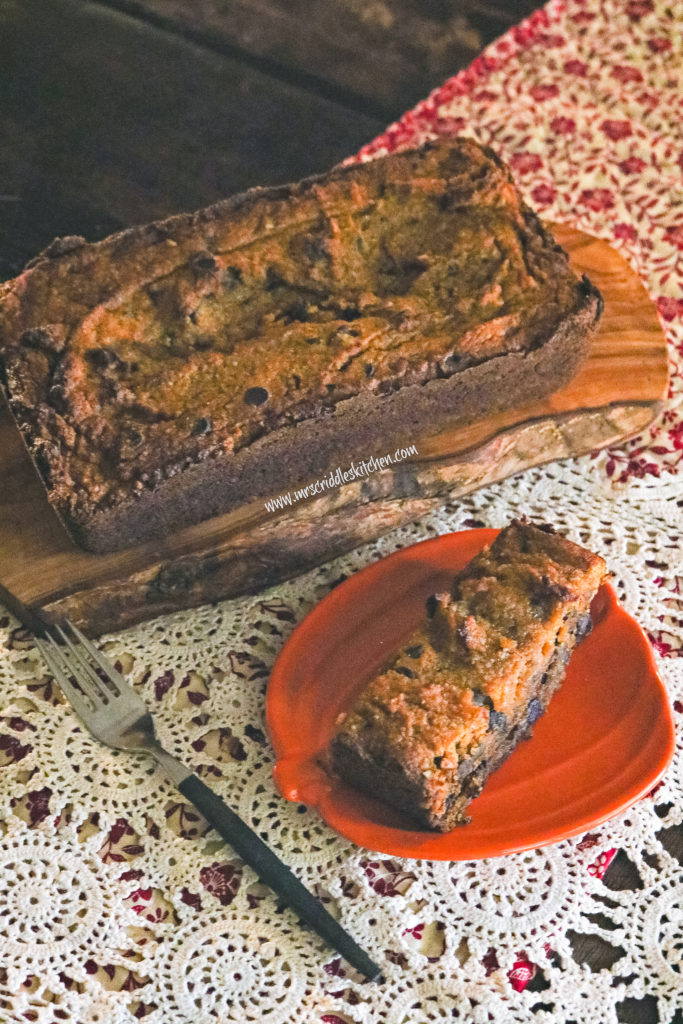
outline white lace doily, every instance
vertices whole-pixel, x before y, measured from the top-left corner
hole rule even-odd
[[[683,820],[683,748],[658,788],[626,813],[586,836],[522,854],[468,864],[406,861],[370,854],[337,836],[312,812],[283,801],[275,790],[262,708],[269,669],[294,625],[338,580],[399,547],[442,532],[480,525],[501,526],[522,512],[555,525],[569,537],[605,555],[625,605],[649,634],[678,719],[683,711],[683,637],[681,360],[683,356],[683,193],[672,169],[681,164],[680,65],[672,6],[644,0],[553,3],[487,52],[475,69],[449,83],[422,114],[395,127],[385,143],[474,124],[515,163],[532,202],[568,219],[583,194],[577,225],[613,240],[637,265],[660,307],[671,342],[672,390],[667,413],[646,436],[619,450],[533,470],[449,505],[377,542],[266,593],[166,617],[104,639],[104,647],[153,710],[164,745],[202,775],[270,844],[384,968],[384,984],[363,983],[264,888],[146,758],[109,751],[89,737],[54,687],[27,633],[7,614],[0,627],[0,1022],[96,1024],[220,1024],[224,1022],[434,1024],[456,1022],[617,1024],[624,1001],[655,1000],[661,1024],[670,1024],[683,1003],[683,879],[670,837]],[[616,850],[632,867],[633,887],[613,890],[605,871]],[[581,936],[594,936],[613,964],[597,970],[581,957]],[[637,178],[611,207],[606,165]],[[658,162],[656,186],[642,168],[654,153]],[[507,105],[505,124],[499,123],[501,96]]]
[[[409,862],[369,854],[337,836],[312,812],[284,801],[274,788],[262,703],[269,668],[291,629],[335,581],[394,549],[427,536],[480,524],[501,526],[522,509],[533,518],[550,519],[571,538],[606,554],[623,601],[651,635],[677,637],[682,606],[675,584],[680,512],[677,501],[623,491],[616,505],[589,457],[529,472],[481,492],[264,595],[181,613],[106,638],[104,646],[150,705],[167,748],[198,770],[337,913],[345,925],[385,968],[385,985],[363,984],[263,888],[146,758],[109,751],[88,737],[56,691],[26,633],[7,617],[3,621],[0,799],[5,826],[0,845],[0,1019],[48,1021],[146,1021],[150,1024],[210,1024],[214,1022],[385,1021],[395,1024],[441,1023],[451,1011],[466,1021],[617,1022],[615,1003],[650,994],[658,999],[661,1021],[669,1021],[681,1000],[681,944],[683,940],[683,882],[680,864],[667,851],[663,834],[682,821],[683,756],[681,751],[657,792],[589,836],[510,857],[472,863]],[[611,971],[593,972],[575,958],[569,935],[597,935],[621,954]],[[601,879],[613,849],[623,850],[641,878],[638,890],[612,891]],[[683,709],[683,658],[659,657],[659,666],[678,709]],[[547,988],[516,991],[535,973]]]

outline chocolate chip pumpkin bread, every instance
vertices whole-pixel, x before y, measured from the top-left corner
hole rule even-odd
[[[564,385],[578,370],[600,310],[599,292],[569,269],[567,257],[519,197],[508,171],[494,153],[468,139],[437,142],[280,188],[256,189],[198,212],[131,229],[92,245],[79,238],[57,239],[14,280],[0,286],[0,348],[10,404],[54,507],[77,542],[94,551],[107,551],[150,539],[318,477],[352,453],[362,458],[547,394]]]
[[[455,578],[451,593],[428,598],[426,619],[377,676],[361,692],[354,706],[342,719],[331,746],[331,765],[337,773],[355,786],[396,806],[424,827],[444,832],[467,821],[465,809],[489,776],[530,732],[562,681],[573,647],[591,629],[590,604],[607,572],[603,559],[554,533],[550,527],[514,521]]]

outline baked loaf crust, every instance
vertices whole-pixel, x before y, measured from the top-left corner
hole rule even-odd
[[[9,402],[55,508],[78,543],[94,551],[113,550],[155,537],[316,478],[351,455],[363,458],[545,395],[563,386],[577,372],[601,309],[599,292],[569,269],[567,257],[519,197],[508,171],[493,152],[468,139],[438,142],[276,189],[256,189],[198,212],[128,230],[92,245],[79,238],[58,239],[17,278],[0,287],[0,344]]]
[[[389,802],[427,828],[446,831],[467,821],[465,809],[490,775],[529,734],[562,681],[573,647],[591,628],[590,603],[606,573],[604,559],[551,532],[553,528],[514,521],[456,577],[451,595],[435,595],[427,601],[427,619],[376,677],[362,691],[351,711],[343,717],[330,749],[332,769],[355,786]]]

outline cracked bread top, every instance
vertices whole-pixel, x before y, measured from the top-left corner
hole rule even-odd
[[[458,574],[450,594],[435,595],[427,601],[427,618],[384,668],[362,691],[352,709],[341,721],[337,736],[383,761],[399,761],[410,773],[430,776],[433,789],[475,750],[490,729],[505,729],[527,711],[528,683],[536,674],[539,682],[552,657],[567,642],[572,631],[581,632],[581,616],[587,614],[591,600],[607,573],[604,559],[545,528],[516,520]]]
[[[504,353],[529,350],[542,344],[585,299],[585,288],[568,267],[567,258],[520,199],[506,168],[492,152],[467,139],[458,139],[336,170],[323,177],[276,189],[258,189],[196,213],[129,230],[91,245],[78,238],[57,240],[15,280],[0,286],[0,343],[11,405],[57,510],[76,519],[115,506],[200,461],[234,453],[283,426],[331,414],[343,400],[358,395],[381,397],[406,386],[444,377]]]

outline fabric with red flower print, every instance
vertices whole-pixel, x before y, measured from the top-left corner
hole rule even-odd
[[[469,135],[494,148],[508,163],[527,202],[547,220],[567,223],[609,241],[639,272],[657,307],[669,343],[671,382],[667,417],[663,417],[627,445],[628,459],[605,456],[596,463],[613,483],[623,484],[632,478],[665,477],[678,473],[683,465],[682,429],[683,415],[683,93],[681,86],[683,36],[674,5],[653,0],[605,0],[600,4],[579,0],[554,0],[489,47],[470,67],[456,75],[361,151],[357,160],[411,146],[434,136]]]

